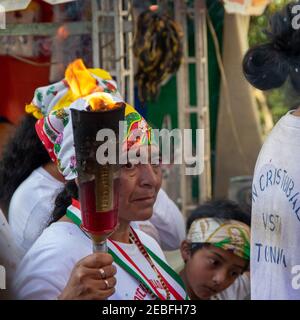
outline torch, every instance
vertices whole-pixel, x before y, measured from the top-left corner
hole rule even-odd
[[[107,246],[106,239],[115,231],[118,221],[119,180],[120,168],[117,160],[116,164],[107,163],[103,164],[98,163],[96,157],[97,150],[103,142],[96,141],[96,137],[99,130],[104,129],[110,129],[115,133],[116,139],[116,154],[118,154],[119,121],[124,121],[125,104],[112,101],[98,99],[96,103],[91,103],[90,111],[71,110],[74,141],[78,174],[79,197],[82,217],[82,229],[88,233],[93,241],[93,252],[107,252]],[[118,155],[116,159],[119,159]]]

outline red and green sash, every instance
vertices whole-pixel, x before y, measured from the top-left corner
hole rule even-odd
[[[127,272],[141,283],[159,299],[162,300],[167,300],[157,289],[150,280],[139,267],[137,263],[131,259],[131,258],[121,247],[118,242],[108,239],[108,251],[112,256],[115,262]],[[172,300],[186,300],[188,297],[185,291],[183,282],[178,274],[167,264],[152,251],[141,242],[135,231],[131,227],[131,231],[135,237],[145,249],[155,265],[160,276],[170,291],[170,296]],[[66,216],[79,226],[81,225],[81,214],[79,201],[73,199],[72,204],[67,209]]]

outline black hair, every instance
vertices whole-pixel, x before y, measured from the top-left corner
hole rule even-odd
[[[49,224],[56,222],[65,215],[66,211],[68,207],[72,202],[72,198],[77,199],[78,199],[78,188],[75,182],[75,180],[71,180],[66,183],[64,188],[57,196],[55,200],[55,205],[50,219]]]
[[[11,121],[9,121],[6,117],[2,116],[0,116],[0,124],[4,123],[7,124],[13,125]]]
[[[191,213],[187,220],[186,227],[187,232],[188,232],[193,222],[198,219],[205,218],[215,218],[235,220],[242,222],[250,226],[251,224],[251,219],[250,215],[245,212],[238,204],[233,201],[229,200],[217,200],[213,201],[208,201],[201,205]]]
[[[51,161],[47,152],[36,133],[35,128],[36,119],[31,115],[25,115],[10,141],[5,146],[0,164],[0,205],[3,211],[7,213],[10,201],[15,191],[22,182],[37,168]]]
[[[195,252],[203,248],[210,246],[210,244],[208,243],[191,243],[190,245],[191,255],[193,256]]]
[[[291,84],[292,89],[298,94],[300,93],[300,29],[296,29],[294,25],[297,18],[297,13],[292,13],[292,9],[295,5],[300,4],[300,1],[287,4],[281,11],[276,13],[271,17],[269,30],[265,31],[268,37],[267,43],[250,48],[244,57],[243,62],[243,72],[245,77],[251,85],[261,90],[267,90],[282,87],[288,79]]]

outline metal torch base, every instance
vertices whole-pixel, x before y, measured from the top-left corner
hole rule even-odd
[[[99,252],[108,252],[107,241],[106,241],[99,243],[100,242],[95,243],[97,242],[93,242],[93,251],[94,253]]]

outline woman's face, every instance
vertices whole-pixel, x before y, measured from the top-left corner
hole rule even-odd
[[[210,245],[204,246],[203,248],[199,249],[191,256],[190,244],[185,240],[181,247],[182,258],[186,261],[185,268],[185,276],[190,293],[194,299],[208,299],[212,296],[226,289],[242,274],[246,267],[247,261],[226,250]]]
[[[128,221],[141,221],[149,219],[152,215],[153,210],[153,206],[156,200],[157,194],[161,186],[162,177],[160,164],[133,164],[128,164],[123,166],[121,170],[120,183],[119,214],[119,218]],[[149,154],[149,163],[150,161],[150,151]],[[144,148],[148,148],[146,145]]]

